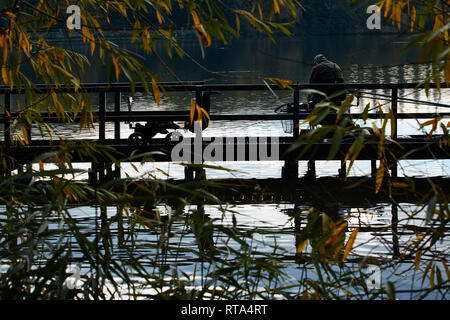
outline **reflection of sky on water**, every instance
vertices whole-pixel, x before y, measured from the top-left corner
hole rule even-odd
[[[421,288],[420,278],[429,258],[424,255],[421,265],[421,272],[415,270],[413,258],[401,261],[393,255],[393,241],[397,241],[401,253],[408,252],[407,246],[416,236],[410,226],[425,226],[425,211],[412,204],[400,203],[399,208],[397,232],[399,240],[394,240],[390,227],[392,220],[390,207],[382,204],[375,207],[349,208],[342,208],[341,215],[349,224],[348,238],[352,230],[357,226],[361,228],[354,245],[354,252],[348,258],[348,262],[342,270],[336,265],[331,266],[336,273],[343,275],[350,270],[356,271],[370,269],[374,266],[381,268],[381,282],[384,287],[388,281],[394,281],[398,299],[417,299],[422,293],[409,291]],[[306,278],[319,280],[311,265],[295,262],[294,257],[296,248],[294,230],[302,230],[306,225],[307,206],[298,206],[304,208],[298,221],[287,213],[295,208],[293,203],[250,205],[243,204],[226,206],[227,212],[223,212],[218,206],[204,205],[205,213],[214,224],[232,226],[231,211],[235,212],[238,228],[242,231],[258,228],[259,232],[255,232],[251,246],[251,257],[256,258],[264,254],[278,254],[283,256],[286,276],[280,286],[298,283]],[[181,271],[191,278],[193,285],[200,287],[207,280],[201,277],[201,269],[204,268],[204,275],[214,267],[206,263],[198,263],[196,273],[193,270],[190,252],[181,252],[166,255],[152,247],[158,244],[161,235],[138,225],[133,230],[125,221],[124,228],[124,238],[131,236],[135,244],[135,254],[143,258],[144,266],[151,274],[153,267],[150,258],[160,263],[169,265],[178,270],[178,274],[182,277]],[[102,225],[99,208],[79,207],[70,210],[71,215],[76,219],[78,227],[92,240],[96,232]],[[171,245],[181,248],[196,248],[197,244],[190,225],[175,219],[171,230],[174,234],[170,241]],[[111,239],[114,250],[112,258],[127,257],[127,253],[118,244],[118,225],[115,221],[111,225]],[[227,241],[227,237],[222,235],[216,230],[213,235],[216,245],[220,247],[226,244],[239,251],[242,245],[235,241]],[[83,256],[76,244],[74,238],[70,238],[74,265],[79,263]],[[142,279],[135,279],[143,285],[137,292],[155,294],[154,290]],[[446,240],[436,244],[432,251],[446,251],[450,242]],[[116,209],[108,206],[105,217],[111,220],[116,214]],[[162,215],[171,214],[171,209],[164,205],[157,205]],[[90,275],[90,269],[81,262],[81,275]],[[59,222],[56,218],[49,226],[50,230],[60,227]],[[308,244],[301,254],[308,255],[311,249]],[[188,206],[184,214],[189,214],[189,210],[195,210],[196,206]],[[0,272],[6,272],[5,267],[0,261]],[[230,251],[227,259],[236,259]],[[260,289],[264,291],[264,282],[260,282]],[[428,280],[424,280],[424,286],[428,286]],[[442,272],[445,276],[445,270],[439,266]],[[435,299],[434,294],[427,299]]]

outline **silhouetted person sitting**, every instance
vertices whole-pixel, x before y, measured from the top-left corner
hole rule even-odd
[[[310,83],[320,84],[329,83],[344,83],[344,79],[342,70],[337,64],[326,59],[326,57],[322,54],[318,54],[314,59],[314,65],[310,77]],[[342,94],[335,96],[336,91],[340,91],[331,86],[329,87],[324,87],[323,89],[319,90],[330,97],[330,101],[336,105],[340,105],[345,99],[345,94]],[[312,93],[308,96],[309,108],[312,109],[316,104],[325,99],[325,96],[321,95],[317,93]],[[331,124],[330,121],[322,121],[321,124]]]
[[[344,79],[342,70],[337,64],[326,59],[326,57],[322,54],[317,54],[314,59],[314,65],[312,69],[309,82],[315,84],[340,83],[344,83]],[[345,99],[345,94],[335,96],[336,89],[332,86],[326,86],[320,90],[326,95],[333,104],[340,105]],[[327,98],[325,96],[317,93],[311,93],[308,97],[308,110],[312,110],[316,104]],[[333,125],[336,121],[336,115],[330,114],[320,122],[319,125]],[[315,177],[315,162],[314,161],[308,161],[308,169],[305,177],[312,176],[310,177]],[[332,136],[333,132],[329,134]]]

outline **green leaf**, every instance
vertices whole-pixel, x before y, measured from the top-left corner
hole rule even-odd
[[[392,300],[396,300],[396,293],[394,285],[392,282],[388,281],[387,283],[386,290],[387,296],[388,294],[388,299]]]
[[[340,146],[343,134],[343,130],[341,127],[337,127],[333,136],[330,149],[327,158],[329,160],[335,159],[334,158],[338,151]]]
[[[429,224],[435,211],[436,207],[436,195],[433,195],[429,202],[428,203],[426,211],[426,224]]]
[[[366,107],[365,107],[363,112],[361,116],[361,117],[364,121],[365,124],[368,118],[368,114],[370,109],[370,103],[367,103]]]

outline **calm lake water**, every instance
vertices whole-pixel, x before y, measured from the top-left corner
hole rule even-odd
[[[264,83],[262,77],[274,77],[307,83],[313,57],[318,53],[322,53],[342,67],[347,83],[390,83],[419,82],[422,78],[427,66],[414,64],[418,56],[417,52],[409,51],[404,55],[399,54],[408,39],[392,35],[374,37],[362,36],[321,37],[281,39],[276,46],[269,40],[259,38],[238,40],[231,47],[216,43],[206,49],[204,59],[196,41],[187,40],[182,43],[183,47],[198,63],[186,58],[182,60],[175,57],[167,62],[179,79],[186,81],[209,80],[208,83]],[[406,250],[406,245],[415,235],[410,226],[425,226],[425,209],[412,204],[398,203],[399,235],[392,236],[392,204],[379,203],[372,206],[349,207],[341,206],[338,213],[349,223],[349,234],[356,226],[376,228],[359,234],[355,244],[355,254],[349,259],[368,257],[373,260],[386,262],[362,265],[356,262],[347,264],[346,268],[366,271],[370,267],[381,275],[382,283],[394,282],[400,299],[417,299],[423,292],[415,292],[423,285],[417,280],[413,261],[398,263],[398,251]],[[258,235],[255,243],[259,250],[273,250],[269,245],[277,244],[286,257],[287,275],[286,286],[307,277],[315,279],[314,271],[304,269],[303,265],[295,262],[295,242],[294,229],[305,227],[306,219],[297,222],[288,214],[289,210],[306,210],[308,203],[246,204],[229,205],[238,214],[237,219],[240,229],[257,227],[267,232]],[[292,101],[292,93],[288,91],[277,91],[275,95],[268,92],[229,92],[212,97],[212,113],[242,113],[271,114],[276,106]],[[210,123],[203,136],[286,136],[279,121],[268,122],[225,121]],[[239,177],[248,178],[280,178],[283,162],[259,162],[213,163],[239,171],[233,173],[217,170],[207,169],[207,177],[212,178]],[[421,161],[401,161],[398,175],[419,176],[449,176],[450,161],[425,160]],[[152,97],[137,93],[134,97],[133,110],[188,110],[190,99],[195,95],[175,94],[163,98],[161,106],[157,106]],[[141,172],[137,173],[124,163],[124,171],[133,176],[153,175],[161,179],[164,175],[156,169],[162,170],[174,178],[183,178],[183,167],[174,163],[137,164]],[[428,97],[423,90],[401,90],[398,96],[450,105],[450,91],[444,89],[440,94],[432,89]],[[79,220],[79,226],[94,230],[100,214],[98,208],[80,207],[72,210],[72,214]],[[143,230],[133,235],[140,253],[151,256],[155,253],[146,244],[157,243],[159,235]],[[195,238],[190,229],[180,223],[173,228],[181,247],[195,246]],[[165,262],[190,275],[194,273],[193,264],[189,262],[189,254],[173,256]],[[338,174],[339,163],[335,161],[318,161],[317,166],[317,176],[334,176]],[[206,214],[217,223],[231,224],[231,213],[223,214],[216,205],[204,207]],[[400,103],[399,112],[421,112],[448,111],[448,108]],[[85,82],[101,82],[106,80],[106,69],[94,63],[85,76]],[[79,132],[76,126],[60,126],[56,128],[62,135],[89,138],[97,138],[97,132]],[[399,135],[417,134],[419,125],[415,120],[399,120]],[[358,161],[352,169],[350,176],[364,176],[370,173],[370,161]],[[161,81],[177,81],[155,60],[150,60],[145,63],[162,76]],[[370,93],[391,94],[382,90],[368,92],[358,106],[352,106],[352,112],[362,111],[366,104],[376,102]],[[435,250],[448,254],[449,240],[436,244]],[[132,132],[126,124],[121,124],[121,135],[124,139]],[[163,204],[158,207],[162,214],[171,215],[171,208]],[[113,137],[113,124],[107,124],[107,137]],[[441,298],[449,294],[440,292],[426,298]],[[306,163],[301,162],[299,175],[306,173]],[[108,97],[108,110],[113,110],[113,97]],[[108,217],[116,215],[115,208],[107,208]],[[122,96],[123,111],[127,110],[126,96]],[[81,51],[88,53],[80,44],[74,44]],[[125,46],[125,41],[117,40],[118,45]],[[407,219],[413,212],[417,213],[413,219]],[[127,45],[131,52],[137,48]],[[118,248],[115,254],[120,255],[122,251]],[[217,234],[217,244],[222,241]],[[75,256],[82,254],[75,250]],[[199,278],[199,284],[206,279]],[[376,100],[383,104],[387,101]]]
[[[405,36],[389,35],[374,36],[325,36],[287,39],[282,37],[275,46],[269,39],[254,38],[238,40],[230,47],[215,42],[210,48],[206,48],[203,56],[196,39],[183,41],[181,46],[190,56],[180,60],[176,55],[171,59],[167,59],[166,64],[178,78],[174,78],[155,58],[144,63],[162,77],[160,81],[207,81],[207,84],[224,83],[251,83],[264,84],[264,78],[270,77],[288,79],[302,83],[308,83],[313,57],[318,53],[323,53],[331,60],[339,64],[343,70],[346,82],[353,83],[403,83],[420,82],[428,66],[415,64],[420,54],[413,50],[400,54],[409,39]],[[230,114],[273,114],[274,108],[282,104],[293,101],[293,95],[289,90],[272,92],[224,92],[211,98],[211,113]],[[280,121],[215,121],[203,132],[203,136],[288,136],[283,129]],[[153,98],[137,92],[134,96],[133,110],[139,111],[178,110],[189,110],[191,98],[195,98],[195,93],[172,93],[167,97],[163,97],[159,108]],[[398,174],[418,176],[447,176],[450,168],[449,161],[431,160],[433,161],[401,161],[400,165],[405,169]],[[220,164],[243,172],[238,177],[280,177],[283,162],[272,162],[264,163],[246,162],[244,163],[224,163]],[[450,105],[450,90],[444,89],[439,93],[435,90],[430,90],[428,97],[424,90],[399,90],[399,97]],[[361,112],[369,102],[375,113],[378,102],[386,112],[390,103],[375,94],[390,95],[389,90],[365,90],[358,106],[354,101],[351,112]],[[449,108],[413,103],[399,102],[399,112],[448,112]],[[107,68],[94,61],[86,74],[84,81],[89,83],[106,81]],[[80,133],[77,125],[70,126],[64,125],[56,128],[62,135],[83,138],[99,137],[95,130]],[[417,120],[398,120],[398,135],[422,134]],[[330,175],[337,175],[338,162],[317,161],[317,176]],[[180,179],[183,175],[183,167],[167,163],[157,165],[172,177]],[[349,175],[366,175],[370,169],[370,161],[357,161]],[[126,123],[121,123],[121,137],[126,139],[133,131]],[[133,52],[138,49],[124,40],[117,40],[116,44]],[[114,138],[114,124],[109,122],[106,126],[106,138]],[[229,177],[231,173],[210,171],[208,177]],[[89,56],[89,49],[75,42],[73,48]],[[107,99],[107,110],[114,111],[114,98],[111,94]],[[122,96],[122,111],[127,111],[127,95]],[[300,163],[300,177],[306,170],[306,163]],[[307,94],[302,92],[300,101],[305,101]],[[187,131],[179,130],[185,136],[193,136]],[[129,167],[128,174],[135,175],[134,170]],[[93,96],[92,101],[95,106],[98,97]],[[373,120],[379,128],[382,123]],[[34,135],[39,139],[37,129]],[[421,124],[428,119],[421,119]],[[371,125],[370,119],[366,125]],[[391,131],[388,125],[387,132]]]

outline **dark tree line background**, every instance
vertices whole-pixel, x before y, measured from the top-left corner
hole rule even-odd
[[[286,13],[278,16],[276,21],[290,23],[289,28],[295,35],[322,35],[364,33],[382,33],[399,32],[393,25],[382,16],[382,30],[368,30],[366,27],[366,21],[369,16],[366,12],[368,5],[368,1],[335,0],[301,0],[300,2],[303,8],[297,8],[298,16],[296,21],[292,21],[290,16]],[[122,17],[119,13],[110,13],[111,24],[103,24],[103,29],[113,35],[122,35],[132,28],[133,17],[128,21]],[[190,15],[184,10],[179,9],[174,2],[174,7],[173,14],[165,20],[165,24],[173,24],[178,29],[188,28],[188,24],[192,23]],[[234,24],[234,14],[231,8],[236,5],[245,10],[251,11],[253,6],[252,1],[244,0],[229,0],[220,2],[223,6],[224,14],[228,17],[230,22]],[[66,25],[62,21],[67,17],[65,8],[60,8],[60,22],[52,28],[51,36],[57,37],[66,31]],[[248,36],[255,35],[256,31],[247,23],[241,23],[241,35]],[[148,21],[154,22],[156,28],[158,24],[155,13],[150,11],[148,14]],[[7,27],[7,19],[0,16],[0,28]],[[0,10],[7,8],[7,2],[5,2],[0,5]],[[259,17],[257,9],[254,12],[255,17]],[[73,5],[78,2],[74,0]]]

